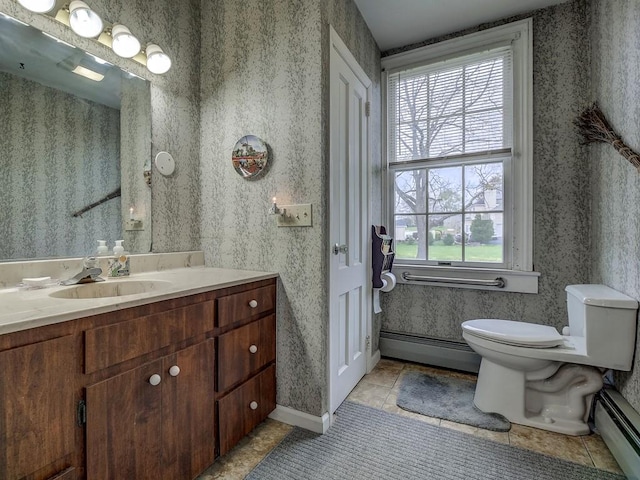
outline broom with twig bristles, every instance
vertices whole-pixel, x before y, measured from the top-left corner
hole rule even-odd
[[[594,105],[583,112],[574,122],[584,139],[583,144],[587,144],[599,142],[609,143],[626,159],[640,171],[640,156],[625,144],[617,133],[612,128],[601,111],[595,103]]]

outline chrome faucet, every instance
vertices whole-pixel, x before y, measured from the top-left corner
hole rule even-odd
[[[98,261],[96,257],[87,257],[83,259],[83,267],[81,271],[73,277],[61,282],[61,285],[72,285],[86,283],[91,283],[104,281],[105,280],[99,276],[102,274],[102,269],[98,265]]]

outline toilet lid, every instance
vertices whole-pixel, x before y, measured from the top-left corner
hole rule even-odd
[[[463,330],[477,336],[505,344],[509,344],[519,346],[526,346],[536,348],[549,348],[564,344],[563,338],[554,327],[543,325],[508,320],[490,319],[476,319],[463,322],[462,326]]]

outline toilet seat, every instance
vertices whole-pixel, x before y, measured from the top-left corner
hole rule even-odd
[[[490,319],[476,319],[463,322],[462,327],[466,333],[482,338],[503,344],[517,346],[532,348],[553,348],[564,344],[564,339],[553,326],[542,325],[508,320]]]

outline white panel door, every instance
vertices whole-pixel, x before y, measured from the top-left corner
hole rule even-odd
[[[368,259],[368,146],[367,109],[370,81],[332,29],[330,72],[330,203],[329,207],[330,239],[329,289],[330,315],[329,334],[330,352],[330,412],[334,412],[364,375],[367,367],[368,302],[370,286],[368,271],[370,263]]]

